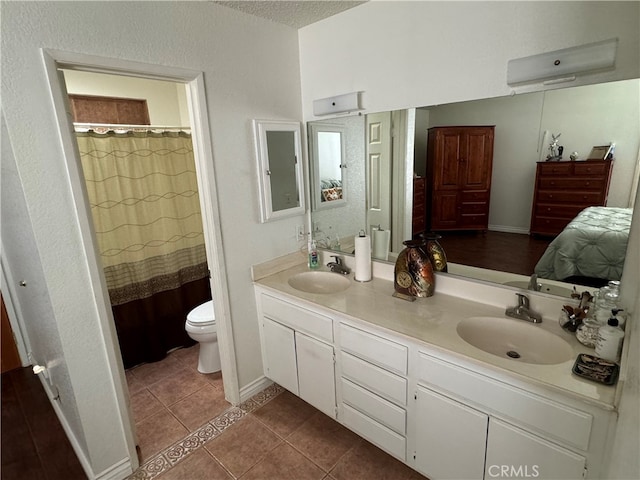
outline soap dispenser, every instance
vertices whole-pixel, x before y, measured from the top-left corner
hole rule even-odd
[[[615,362],[619,361],[622,348],[623,339],[625,334],[623,330],[618,326],[617,309],[612,310],[612,317],[608,320],[607,325],[600,327],[595,347],[595,352],[598,357]]]
[[[309,246],[308,259],[308,265],[310,269],[317,269],[319,266],[318,256],[317,245],[315,240],[312,240]]]

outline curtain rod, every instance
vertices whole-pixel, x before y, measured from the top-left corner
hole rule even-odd
[[[169,129],[192,130],[191,126],[178,126],[156,125],[144,125],[122,124],[111,124],[91,123],[73,122],[74,127],[85,128],[99,128],[122,129]]]

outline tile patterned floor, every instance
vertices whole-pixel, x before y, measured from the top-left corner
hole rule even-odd
[[[231,480],[235,479],[248,480],[420,480],[422,476],[277,385],[272,385],[236,408],[225,402],[220,375],[204,375],[194,372],[198,352],[196,347],[175,351],[163,361],[168,367],[155,364],[144,365],[128,371],[127,375],[142,458],[141,467],[128,478],[132,480]]]

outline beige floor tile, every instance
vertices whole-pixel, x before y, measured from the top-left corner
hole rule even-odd
[[[148,363],[135,367],[129,370],[132,374],[146,386],[153,384],[173,374],[177,371],[183,368],[183,364],[174,357],[170,355],[158,362]]]
[[[149,386],[148,389],[166,406],[170,406],[175,403],[196,392],[209,383],[194,371],[182,366],[170,375]]]
[[[125,373],[129,394],[131,395],[140,391],[145,388],[144,382],[135,376],[131,370],[126,370]]]
[[[240,478],[243,480],[265,480],[269,479],[278,480],[320,480],[327,476],[325,472],[288,444],[284,443],[267,454],[265,458],[259,462]]]
[[[179,440],[185,437],[189,432],[168,410],[162,410],[136,424],[136,432],[143,462],[162,450]]]
[[[285,391],[251,414],[257,418],[275,432],[279,435],[285,437],[295,430],[313,415],[317,410],[299,398],[289,392]]]
[[[130,395],[131,407],[135,423],[138,423],[144,419],[160,411],[165,409],[164,405],[155,398],[148,389],[144,388],[144,389]]]
[[[227,429],[218,437],[208,443],[205,447],[221,464],[235,476],[239,477],[259,461],[270,451],[282,443],[281,439],[259,421],[251,417],[247,416]]]
[[[232,478],[205,449],[199,449],[165,473],[156,478],[159,480],[232,480]]]
[[[328,471],[353,447],[359,443],[359,437],[354,433],[344,427],[337,422],[321,412],[317,412],[306,422],[291,434],[286,440],[324,470]]]
[[[208,421],[219,415],[232,406],[224,399],[224,393],[205,381],[203,386],[195,392],[170,406],[169,409],[189,430],[193,431]]]
[[[330,471],[330,475],[337,480],[404,480],[424,478],[402,463],[368,442],[361,440],[359,444],[353,448],[343,456],[335,467]]]
[[[197,369],[198,360],[199,352],[199,343],[191,347],[182,348],[175,350],[169,354],[185,366]]]

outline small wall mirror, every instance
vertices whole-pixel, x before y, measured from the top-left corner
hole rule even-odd
[[[312,179],[311,193],[312,197],[312,209],[317,210],[339,207],[345,205],[347,201],[346,160],[345,150],[346,148],[345,129],[344,125],[321,122],[309,124],[309,149],[311,157]]]
[[[260,195],[261,223],[289,216],[304,214],[305,210],[301,148],[300,139],[300,122],[254,120],[254,128]]]

